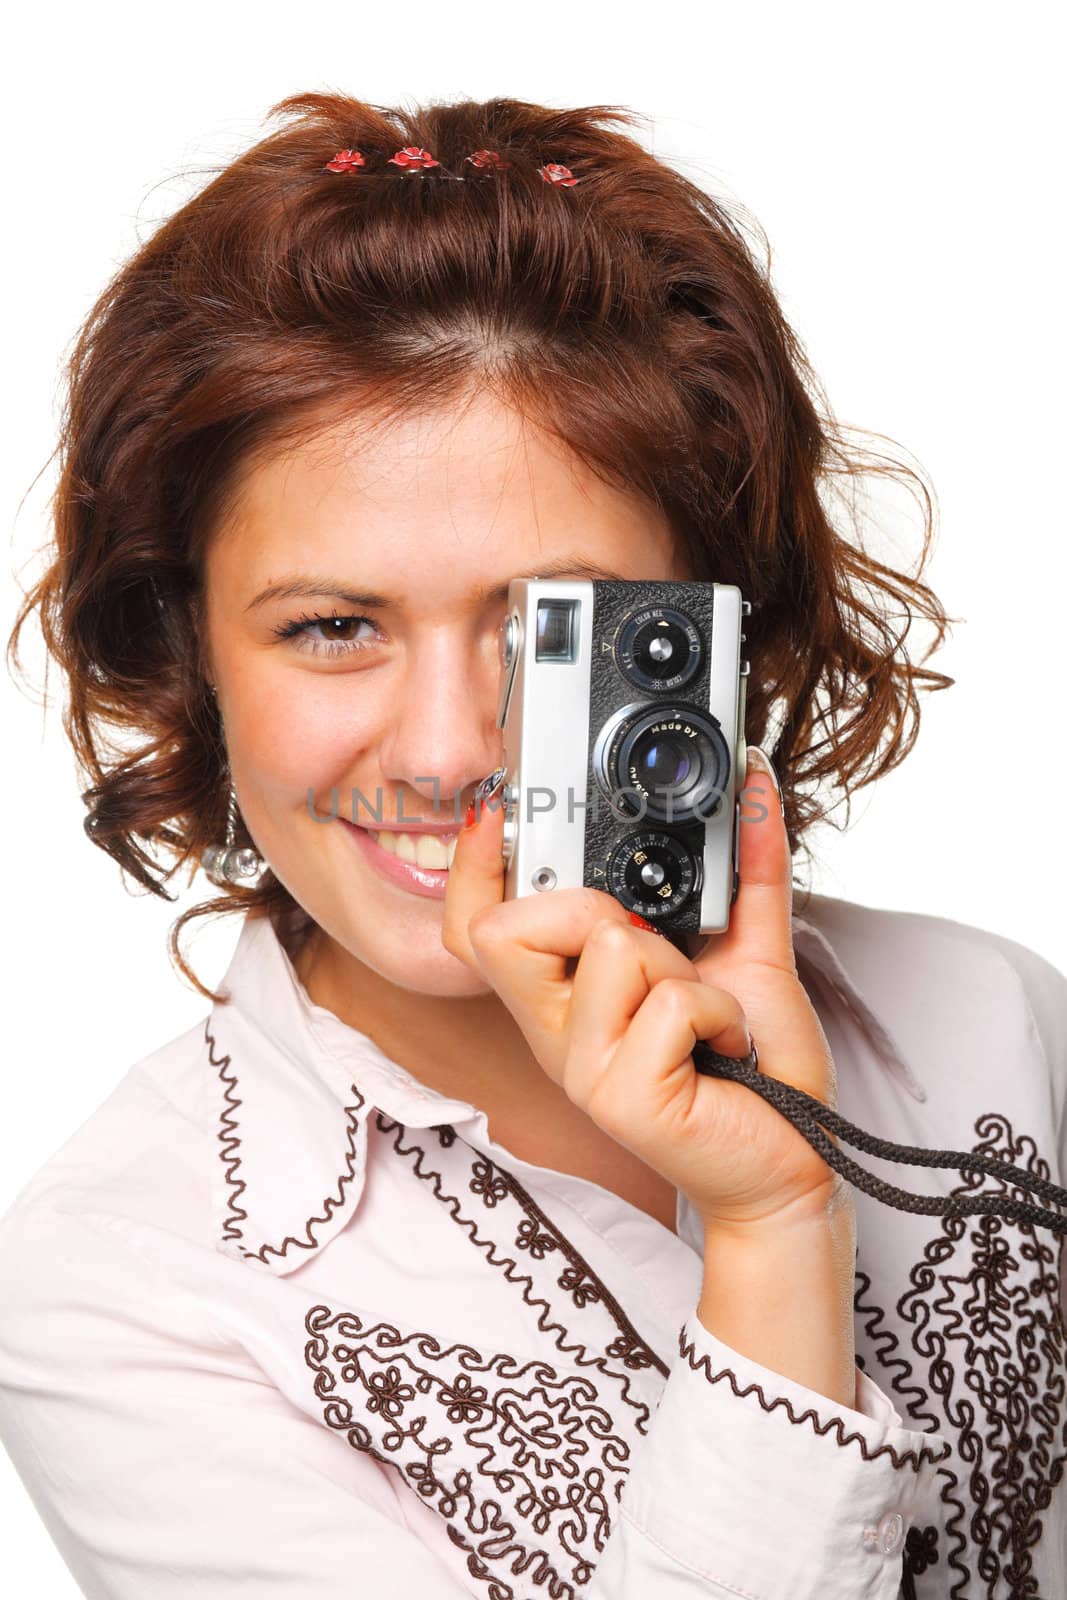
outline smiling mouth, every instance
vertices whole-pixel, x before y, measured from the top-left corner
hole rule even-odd
[[[400,833],[363,829],[381,848],[406,863],[427,870],[447,871],[451,867],[455,852],[458,832],[450,834]]]

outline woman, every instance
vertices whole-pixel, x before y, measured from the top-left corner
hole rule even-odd
[[[1023,946],[950,921],[792,895],[792,858],[819,812],[813,785],[860,786],[901,760],[916,735],[919,688],[953,681],[909,661],[888,614],[948,621],[928,587],[876,563],[832,526],[823,493],[835,473],[858,470],[814,405],[812,377],[737,223],[613,124],[633,119],[604,107],[561,112],[507,100],[390,112],[335,95],[286,100],[281,127],[222,172],[126,264],[92,313],[74,356],[53,565],[26,602],[71,681],[73,743],[89,778],[87,830],[136,880],[165,895],[154,846],[227,885],[175,924],[174,957],[213,1005],[203,1021],[141,1062],[19,1195],[0,1226],[0,1434],[83,1591],[122,1600],[252,1592],[314,1600],[370,1594],[526,1597],[1051,1595],[1064,1592],[1065,1335],[1055,1237],[992,1217],[916,1218],[851,1192],[784,1118],[742,1085],[695,1074],[694,1040],[759,1064],[892,1141],[991,1151],[1064,1182],[1065,979]],[[734,582],[753,601],[740,883],[728,930],[677,948],[594,889],[502,899],[498,632],[509,579],[524,573]],[[220,993],[205,988],[180,955],[176,935],[190,916],[228,911],[243,923]],[[928,1193],[966,1189],[957,1172],[922,1172]],[[102,736],[109,723],[136,736],[121,758]]]

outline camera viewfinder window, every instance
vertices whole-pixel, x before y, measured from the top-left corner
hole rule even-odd
[[[537,662],[575,662],[577,656],[578,618],[580,601],[563,599],[540,600],[537,606],[535,656]]]

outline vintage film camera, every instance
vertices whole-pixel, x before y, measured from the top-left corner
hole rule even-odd
[[[502,686],[496,726],[502,728],[507,779],[504,800],[505,899],[559,887],[596,886],[668,933],[724,931],[737,890],[739,798],[746,772],[744,708],[748,662],[740,657],[742,620],[752,609],[735,585],[674,581],[544,580],[513,579],[501,632]]]

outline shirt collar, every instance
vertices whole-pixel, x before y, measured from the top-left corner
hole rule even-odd
[[[228,1000],[214,1005],[204,1027],[216,1142],[211,1174],[219,1250],[281,1276],[296,1269],[340,1231],[358,1205],[366,1175],[369,1119],[376,1108],[410,1129],[487,1121],[485,1112],[469,1102],[434,1091],[386,1054],[372,1039],[311,1000],[289,956],[307,917],[296,911],[276,924],[268,915],[247,913],[221,987]],[[793,914],[794,951],[861,1029],[878,1060],[916,1099],[925,1100],[924,1091],[886,1029],[856,985],[818,919],[823,897],[811,896],[804,915]]]

